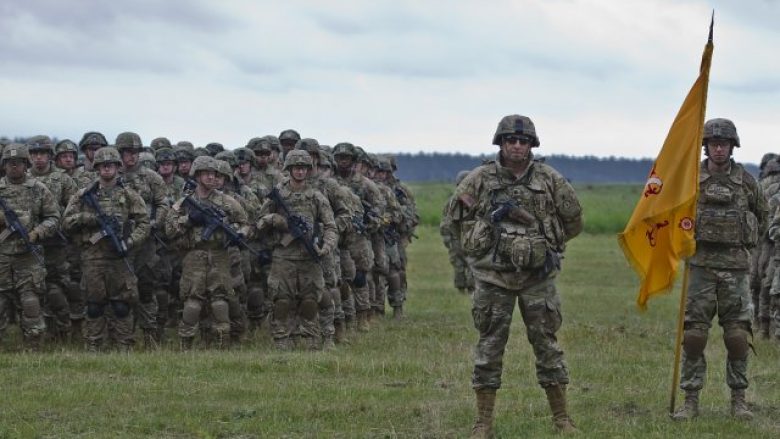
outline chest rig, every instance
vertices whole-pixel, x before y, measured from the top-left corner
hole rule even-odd
[[[726,174],[710,175],[707,179],[700,183],[700,191],[697,207],[696,230],[695,235],[698,242],[738,247],[740,246],[753,247],[758,239],[758,222],[756,217],[750,209],[748,197],[741,184],[741,170],[739,175],[734,176]]]

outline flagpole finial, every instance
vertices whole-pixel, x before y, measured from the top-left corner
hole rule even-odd
[[[713,8],[711,19],[711,23],[709,29],[709,33],[708,42],[711,43],[713,42],[713,35],[714,15],[714,10]]]

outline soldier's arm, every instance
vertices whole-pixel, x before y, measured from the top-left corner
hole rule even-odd
[[[229,221],[234,229],[245,236],[247,236],[252,232],[248,225],[248,216],[245,210],[237,200],[228,195],[224,195],[229,211]]]
[[[567,241],[580,234],[583,229],[583,223],[582,208],[575,191],[571,184],[558,172],[552,171],[553,187],[553,197],[557,213],[564,229],[565,239]]]
[[[764,195],[760,185],[756,184],[754,180],[754,202],[755,208],[754,213],[758,221],[758,236],[760,237],[765,236],[768,227],[769,207],[768,203]]]
[[[326,198],[319,192],[314,196],[317,204],[318,218],[315,220],[322,224],[322,243],[320,247],[320,254],[326,254],[330,252],[336,247],[338,240],[337,229],[332,210]]]
[[[49,238],[54,236],[59,227],[60,216],[60,206],[51,192],[41,183],[39,186],[40,201],[41,205],[40,212],[40,223],[30,232],[35,234],[37,240]]]
[[[79,192],[71,197],[66,207],[62,217],[62,227],[65,232],[71,232],[85,225],[83,221],[84,215],[82,212],[83,208],[79,194]]]
[[[136,244],[143,242],[149,236],[150,230],[150,220],[146,205],[141,196],[136,192],[131,189],[127,188],[127,192],[129,203],[128,219],[133,221],[134,225],[132,232],[129,238],[128,246],[131,247]]]
[[[455,223],[464,220],[473,219],[478,215],[479,199],[482,186],[481,173],[472,170],[456,188],[453,197],[454,201],[450,205],[449,215]]]
[[[67,206],[71,199],[78,191],[78,186],[74,179],[69,176],[63,172],[62,175],[63,182],[62,189],[61,198],[59,201],[63,209]]]
[[[164,234],[170,239],[174,239],[182,235],[188,227],[188,223],[187,214],[181,206],[184,198],[180,198],[174,203],[172,208],[169,209],[164,218]]]

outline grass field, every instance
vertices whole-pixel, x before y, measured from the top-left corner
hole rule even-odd
[[[184,354],[167,350],[151,353],[90,355],[73,349],[36,354],[0,353],[0,437],[131,437],[214,438],[319,437],[456,438],[468,436],[475,408],[470,387],[471,350],[477,336],[471,322],[469,298],[454,291],[445,250],[438,239],[437,214],[450,189],[443,185],[414,186],[425,223],[418,231],[419,238],[410,248],[408,317],[402,324],[387,321],[374,325],[371,332],[330,353],[274,353],[266,336],[260,336],[237,352],[198,351]],[[625,262],[609,226],[604,226],[609,233],[586,233],[571,242],[558,284],[563,300],[564,326],[559,335],[571,370],[570,409],[584,437],[607,438],[737,437],[774,438],[780,436],[780,348],[772,342],[755,340],[757,356],[751,356],[749,397],[757,416],[752,423],[737,423],[728,417],[728,392],[724,379],[725,355],[719,327],[710,335],[708,383],[702,395],[702,416],[692,423],[674,424],[666,416],[671,376],[678,288],[673,295],[652,300],[649,311],[640,315],[634,305],[637,279]],[[519,318],[515,319],[505,358],[504,387],[499,391],[496,422],[498,438],[554,437],[544,394],[535,381],[533,356]],[[580,187],[579,192],[585,206],[587,223],[595,212],[611,212],[624,223],[638,195],[636,187]],[[631,206],[621,206],[620,194],[624,194]],[[19,340],[14,327],[10,343]]]

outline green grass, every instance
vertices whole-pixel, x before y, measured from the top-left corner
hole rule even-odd
[[[71,349],[34,354],[0,353],[0,438],[33,437],[162,437],[185,438],[348,437],[417,438],[467,437],[473,419],[474,403],[470,387],[471,351],[477,336],[471,322],[469,297],[458,294],[452,286],[450,268],[435,226],[422,226],[410,250],[408,317],[401,325],[387,320],[375,325],[368,335],[353,337],[353,344],[327,353],[274,353],[266,336],[259,337],[239,351],[205,351],[91,355]],[[585,437],[602,438],[738,437],[773,438],[780,434],[780,349],[773,342],[755,340],[758,356],[750,356],[748,397],[757,416],[750,424],[730,420],[724,373],[725,357],[720,328],[714,328],[707,351],[709,364],[708,381],[702,395],[702,415],[696,422],[673,424],[666,416],[671,376],[678,288],[673,295],[652,299],[647,313],[639,314],[635,306],[636,279],[620,253],[613,234],[584,234],[571,242],[558,284],[563,300],[564,324],[559,334],[571,370],[570,411]],[[554,437],[543,391],[536,385],[533,355],[517,313],[504,360],[504,387],[499,391],[496,424],[498,437]],[[13,327],[10,350],[15,350],[19,332]],[[418,203],[425,199],[418,189]]]

